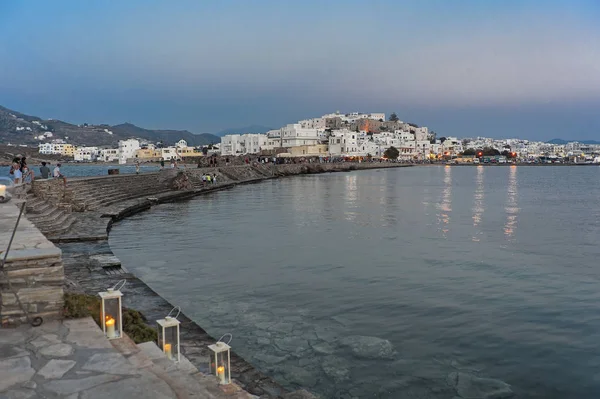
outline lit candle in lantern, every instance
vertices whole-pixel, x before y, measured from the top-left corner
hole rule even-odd
[[[105,325],[106,325],[106,329],[107,337],[110,338],[114,338],[116,337],[115,330],[115,319],[107,315]]]
[[[221,384],[225,384],[225,370],[224,366],[219,366],[217,369],[217,373],[218,377],[220,380]]]
[[[170,343],[166,343],[165,345],[164,343],[164,351],[168,358],[168,359],[172,360],[172,346]]]

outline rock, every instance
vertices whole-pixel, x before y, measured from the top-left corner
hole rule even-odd
[[[337,357],[329,356],[322,360],[321,366],[325,374],[336,382],[344,381],[350,378],[350,371],[346,366],[347,362],[342,359]]]
[[[259,337],[258,337],[256,341],[258,345],[266,346],[270,346],[271,345],[271,341],[269,338]]]
[[[45,334],[31,341],[30,344],[34,346],[35,348],[39,348],[47,346],[52,344],[56,344],[61,343],[61,341],[56,334]]]
[[[22,389],[14,390],[16,389],[12,389],[8,392],[0,394],[0,398],[5,399],[28,399],[36,397],[37,398],[38,396],[35,391],[34,391],[30,389]]]
[[[21,348],[16,346],[0,346],[0,359],[6,359],[18,357],[27,356],[29,355],[29,352],[24,349]]]
[[[71,345],[61,343],[59,344],[53,344],[45,347],[40,350],[40,354],[47,357],[65,357],[69,356],[73,353],[73,349]]]
[[[285,394],[281,397],[284,399],[316,399],[316,397],[307,391],[303,389]]]
[[[2,360],[0,362],[0,392],[2,392],[14,385],[23,383],[30,380],[36,372],[31,366],[31,360],[28,356],[20,357]]]
[[[502,381],[496,379],[486,378],[480,378],[470,374],[459,372],[451,372],[447,378],[447,383],[456,390],[459,396],[465,399],[499,399],[510,398],[514,396],[514,394],[509,385]]]
[[[133,375],[138,373],[126,360],[120,353],[97,353],[92,355],[82,368],[84,370],[100,372],[110,374],[119,374],[117,375],[126,374]]]
[[[283,369],[286,380],[297,385],[307,387],[314,387],[317,383],[317,377],[315,374],[308,371],[304,368],[295,366],[288,366]]]
[[[297,353],[305,351],[309,348],[308,341],[302,338],[298,337],[283,337],[285,338],[275,339],[273,344],[279,349],[284,352],[291,353]]]
[[[294,328],[294,324],[285,322],[279,322],[272,325],[268,328],[268,330],[275,333],[286,334],[291,334]]]
[[[70,360],[62,360],[52,359],[43,367],[38,371],[38,375],[40,375],[46,379],[53,379],[62,378],[77,362]]]
[[[367,359],[393,359],[395,356],[395,351],[390,341],[376,337],[362,336],[351,336],[340,339],[339,342],[342,346],[348,347],[356,357]]]
[[[70,380],[54,380],[47,383],[43,384],[43,388],[60,396],[64,396],[85,390],[110,382],[116,381],[120,379],[120,376],[108,375],[100,375],[96,376],[93,376],[80,379]]]
[[[147,371],[143,370],[140,378],[133,381],[130,379],[125,379],[98,386],[80,393],[80,399],[87,399],[122,398],[154,398],[159,399],[174,398],[178,397],[169,386],[166,382],[151,373]]]
[[[316,344],[312,345],[312,348],[316,353],[329,355],[334,353],[335,352],[335,348],[326,342],[321,342]]]
[[[282,356],[276,356],[263,353],[259,352],[253,356],[253,359],[259,362],[270,365],[274,364],[278,364],[286,360],[289,357],[285,356],[281,357]]]
[[[23,388],[35,390],[37,387],[37,383],[31,380],[26,382],[21,385]]]

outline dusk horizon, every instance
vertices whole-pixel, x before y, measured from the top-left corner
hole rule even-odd
[[[75,123],[107,123],[113,125],[128,122],[150,129],[180,129],[199,134],[252,125],[276,127],[333,112],[395,112],[401,120],[427,126],[441,136],[506,138],[513,137],[534,140],[600,140],[600,50],[598,46],[600,31],[593,23],[600,17],[600,5],[592,1],[510,1],[499,4],[459,1],[448,4],[435,0],[423,2],[306,2],[294,5],[268,1],[250,5],[237,0],[205,5],[186,1],[176,6],[132,1],[126,5],[103,2],[92,5],[69,1],[56,3],[11,1],[0,4],[0,34],[7,39],[0,47],[0,105],[27,114]]]

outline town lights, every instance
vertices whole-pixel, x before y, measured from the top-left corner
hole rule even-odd
[[[232,335],[228,333],[224,335],[213,345],[209,345],[208,347],[214,354],[210,364],[211,373],[214,373],[218,379],[220,384],[228,384],[231,382],[230,361],[230,348],[229,344],[232,339]],[[230,338],[227,343],[220,341],[227,336]]]
[[[104,292],[100,292],[99,295],[101,298],[101,312],[100,317],[102,325],[103,331],[108,339],[114,339],[121,338],[123,334],[122,329],[122,295],[121,290],[127,280],[122,280],[113,287]]]
[[[158,346],[165,354],[167,358],[176,362],[180,362],[180,321],[176,319],[179,315],[181,310],[179,307],[175,307],[171,311],[164,319],[157,320],[158,328]],[[177,309],[177,314],[173,317],[170,315]]]

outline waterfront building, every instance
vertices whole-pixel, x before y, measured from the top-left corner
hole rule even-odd
[[[103,162],[115,162],[119,160],[119,153],[118,149],[108,148],[110,149],[102,149],[100,152],[99,160]]]
[[[226,135],[221,138],[221,155],[232,155],[255,154],[266,148],[267,142],[267,134],[238,134],[236,135]]]
[[[101,150],[97,147],[76,147],[74,154],[74,160],[81,162],[89,162],[97,160]]]
[[[129,159],[135,158],[136,151],[140,149],[140,144],[139,140],[135,139],[128,139],[126,140],[120,140],[118,144],[119,156],[119,163],[124,165],[127,161]]]

